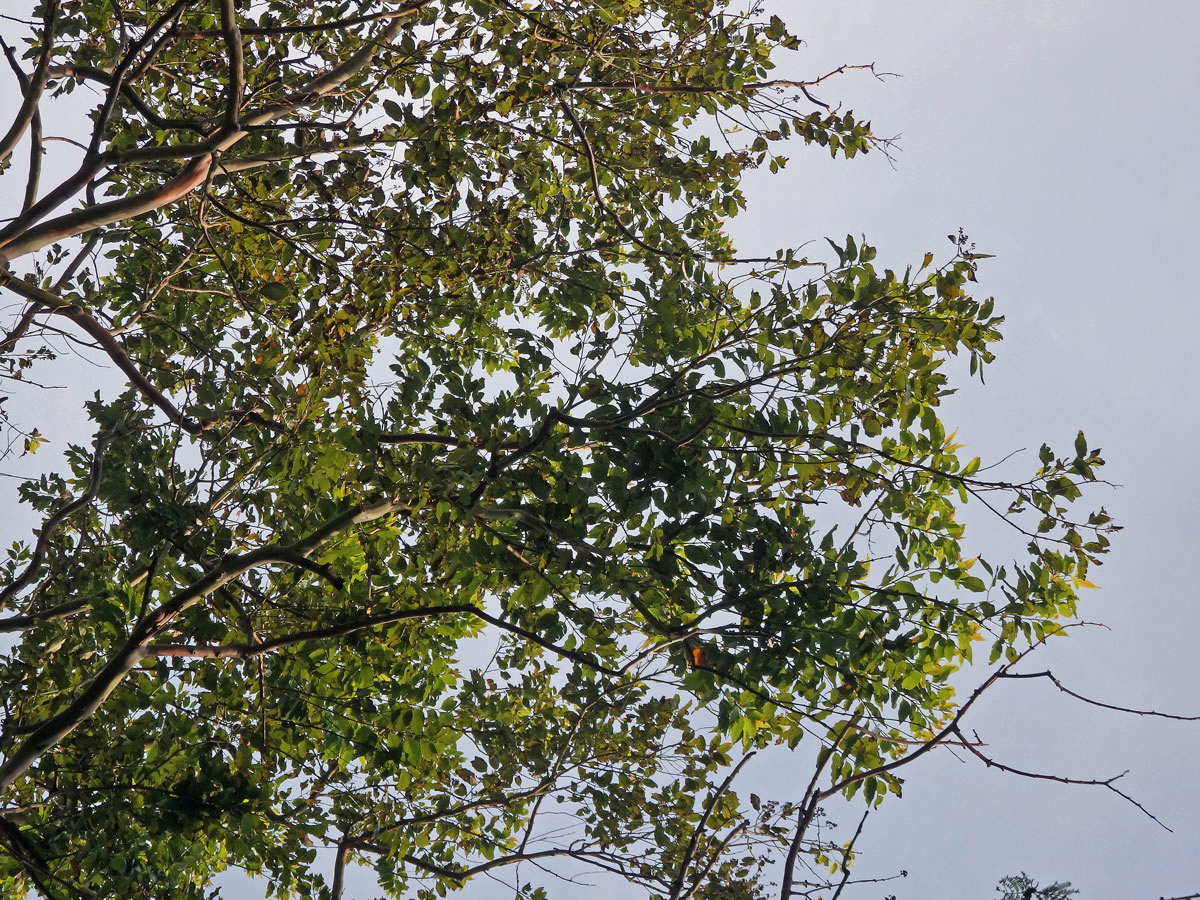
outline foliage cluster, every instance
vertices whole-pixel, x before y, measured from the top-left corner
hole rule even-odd
[[[859,792],[871,806],[901,789],[896,767],[945,739],[963,740],[949,676],[981,647],[1004,666],[1070,618],[1111,527],[1106,514],[1071,511],[1103,461],[1081,436],[1066,454],[1045,449],[1027,478],[1001,481],[962,450],[939,416],[953,356],[979,372],[1000,336],[992,301],[970,295],[981,255],[958,236],[948,257],[896,271],[875,265],[876,249],[848,236],[823,260],[786,248],[748,257],[731,245],[726,224],[747,206],[739,184],[750,168],[780,169],[784,142],[812,144],[845,159],[883,149],[867,122],[822,100],[828,75],[773,81],[773,66],[803,67],[799,41],[779,19],[715,0],[253,0],[42,0],[11,60],[24,99],[0,150],[19,197],[0,231],[4,287],[21,301],[0,344],[11,390],[34,373],[85,380],[54,356],[64,340],[85,341],[121,375],[123,389],[86,405],[93,441],[69,445],[66,469],[22,484],[19,494],[45,521],[0,564],[0,629],[13,640],[0,659],[0,890],[8,896],[207,897],[215,875],[233,866],[260,877],[275,896],[341,897],[350,862],[370,864],[388,896],[440,896],[487,872],[539,897],[544,871],[609,873],[671,900],[755,894],[759,861],[778,850],[783,896],[800,891],[804,861],[839,866],[847,855],[811,831],[822,799]],[[755,749],[812,745],[818,762],[802,797],[741,796],[732,780]],[[959,513],[968,501],[988,506],[1025,534],[1029,552],[1017,561],[967,556]],[[98,102],[87,123],[54,123],[78,137],[77,169],[40,173],[44,129],[59,96],[89,90]],[[57,423],[11,421],[32,453]]]

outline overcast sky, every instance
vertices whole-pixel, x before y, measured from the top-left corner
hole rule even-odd
[[[882,135],[901,134],[894,167],[875,154],[846,163],[797,146],[784,174],[750,180],[750,208],[736,223],[741,246],[762,248],[851,233],[880,247],[880,264],[902,267],[932,249],[943,257],[952,249],[945,236],[961,227],[988,254],[978,286],[1009,319],[986,387],[965,382],[947,409],[948,428],[985,460],[1029,447],[1016,464],[1031,468],[1042,440],[1066,449],[1079,427],[1106,453],[1109,475],[1122,489],[1093,495],[1125,526],[1082,611],[1086,619],[1107,623],[1043,650],[1027,669],[1050,668],[1075,690],[1117,704],[1200,714],[1200,664],[1194,651],[1200,624],[1194,590],[1197,477],[1200,312],[1191,272],[1200,184],[1197,173],[1200,1],[1138,3],[1094,0],[962,2],[775,2],[774,7],[809,45],[781,58],[780,77],[808,77],[845,62],[869,62],[902,76],[880,82],[853,72],[827,87],[824,99],[842,99]],[[1000,685],[972,721],[996,758],[1016,766],[1095,779],[1131,770],[1121,785],[1175,831],[1168,833],[1110,792],[1017,779],[936,753],[906,771],[905,797],[890,801],[867,823],[857,875],[865,878],[907,869],[909,878],[844,896],[912,900],[986,899],[999,876],[1024,869],[1042,881],[1071,880],[1085,899],[1174,897],[1200,891],[1200,782],[1194,769],[1200,726],[1135,718],[1082,707],[1039,681]],[[772,757],[751,774],[759,783],[799,795],[804,772]],[[1008,538],[995,524],[971,515],[977,547]],[[15,98],[5,81],[0,112],[8,122]],[[6,461],[4,471],[31,470],[28,461]],[[48,415],[61,396],[56,395],[39,400]],[[8,513],[0,539],[16,538]],[[840,817],[847,833],[857,816]]]

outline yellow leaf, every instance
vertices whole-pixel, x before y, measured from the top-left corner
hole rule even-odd
[[[1073,577],[1072,580],[1075,587],[1079,588],[1094,589],[1098,589],[1098,586],[1084,578],[1077,577]]]

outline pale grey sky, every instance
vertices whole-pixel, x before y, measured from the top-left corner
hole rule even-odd
[[[871,62],[902,77],[879,82],[852,72],[823,91],[873,121],[879,134],[902,134],[894,168],[875,154],[846,163],[797,146],[785,173],[748,184],[751,206],[735,226],[742,245],[764,247],[853,233],[880,247],[880,263],[900,266],[951,249],[945,235],[961,227],[989,254],[979,286],[1009,318],[986,388],[964,381],[946,416],[971,451],[991,459],[1044,441],[1066,447],[1079,427],[1107,453],[1108,476],[1124,487],[1097,498],[1125,525],[1083,608],[1084,618],[1108,624],[1043,650],[1028,668],[1052,668],[1069,686],[1108,702],[1200,715],[1200,663],[1195,652],[1200,616],[1193,587],[1198,489],[1192,458],[1200,445],[1198,299],[1189,266],[1199,239],[1200,178],[1196,174],[1199,2],[1190,0],[1031,2],[1027,0],[786,2],[772,4],[809,46],[781,59],[781,74],[809,77],[844,62]],[[998,876],[1023,869],[1044,881],[1071,880],[1085,899],[1174,897],[1200,891],[1200,781],[1194,769],[1200,724],[1167,723],[1084,708],[1041,683],[1001,684],[972,721],[996,758],[1026,768],[1092,779],[1131,769],[1121,785],[1175,831],[1170,835],[1111,793],[1021,780],[937,754],[906,770],[905,798],[888,802],[866,823],[857,877],[909,870],[908,879],[846,893],[847,899],[956,900],[991,897]],[[774,793],[800,792],[803,770],[769,756],[751,774]],[[1009,538],[996,524],[971,516],[980,545]],[[51,394],[37,400],[47,417],[72,407],[75,399]],[[0,91],[0,120],[6,121],[14,95]],[[849,832],[856,814],[835,815]],[[8,513],[1,539],[15,538]],[[5,471],[38,469],[30,459]]]

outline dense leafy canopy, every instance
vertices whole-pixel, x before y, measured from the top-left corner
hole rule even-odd
[[[785,249],[742,255],[726,234],[748,168],[783,166],[783,142],[815,144],[843,158],[880,149],[868,123],[823,102],[824,78],[773,82],[773,65],[803,69],[800,44],[779,19],[715,0],[320,0],[43,0],[10,57],[25,99],[0,147],[13,206],[0,233],[11,326],[1,340],[6,378],[90,378],[53,359],[62,333],[89,343],[125,384],[87,404],[90,438],[69,446],[66,470],[23,483],[19,494],[45,521],[0,567],[0,628],[12,638],[0,662],[5,714],[0,767],[0,891],[7,896],[206,897],[217,873],[238,866],[276,895],[340,896],[349,862],[370,864],[388,896],[442,894],[487,871],[536,893],[546,870],[612,872],[663,898],[749,896],[758,859],[778,848],[788,891],[802,859],[830,851],[808,832],[822,797],[861,791],[869,804],[900,788],[892,767],[956,725],[949,675],[979,646],[1010,659],[1071,615],[1110,525],[1102,513],[1072,517],[1068,509],[1102,461],[1082,438],[1017,481],[990,481],[978,459],[965,459],[938,415],[951,356],[986,365],[1001,319],[968,292],[980,257],[966,241],[901,273],[875,267],[873,247],[847,237],[823,260]],[[730,773],[756,747],[824,747],[805,797],[739,797]],[[982,502],[1027,534],[1028,554],[1018,561],[964,557],[961,506]],[[44,118],[87,90],[98,104],[87,121],[54,123],[77,142],[78,169],[39,175]],[[28,450],[71,438],[52,421],[13,422]]]

